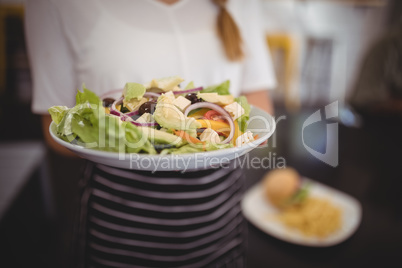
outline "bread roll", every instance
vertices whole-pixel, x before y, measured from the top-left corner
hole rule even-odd
[[[296,170],[292,168],[287,168],[283,169],[276,169],[271,171],[267,173],[263,180],[264,193],[266,198],[276,207],[281,208],[285,206],[293,195],[299,190],[300,186],[300,176]]]

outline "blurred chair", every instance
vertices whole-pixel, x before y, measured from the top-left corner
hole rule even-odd
[[[274,63],[277,76],[279,89],[283,95],[286,109],[290,111],[294,111],[298,110],[300,106],[300,102],[298,86],[299,74],[299,57],[300,46],[297,38],[291,34],[281,33],[276,34],[267,34],[266,38]]]

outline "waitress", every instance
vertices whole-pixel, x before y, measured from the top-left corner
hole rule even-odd
[[[145,0],[141,1],[123,0],[114,1],[102,0],[38,0],[26,2],[26,30],[33,81],[33,112],[42,115],[43,131],[49,146],[61,154],[69,155],[73,153],[56,144],[50,137],[48,130],[51,119],[46,109],[55,105],[74,106],[76,91],[82,84],[99,95],[121,87],[127,82],[148,82],[155,78],[177,75],[193,81],[197,85],[212,85],[230,79],[232,95],[246,95],[250,103],[272,113],[273,109],[267,90],[276,86],[276,82],[261,23],[260,8],[258,1],[226,0],[203,1],[187,0]],[[241,243],[242,228],[239,222],[231,231],[218,226],[239,219],[238,203],[241,192],[241,172],[234,170],[205,170],[197,172],[178,173],[166,172],[151,174],[141,171],[130,171],[89,163],[83,180],[84,184],[78,233],[80,244],[76,246],[80,265],[133,266],[200,266],[237,260],[234,251]],[[187,192],[202,191],[207,194],[202,198],[185,198]],[[164,192],[163,196],[157,200],[146,196],[147,191]],[[232,194],[225,197],[216,192],[218,187],[226,187]],[[177,200],[188,203],[193,208],[183,207]],[[188,187],[178,185],[178,180],[185,180]],[[203,206],[208,208],[197,212],[197,208]],[[165,205],[166,211],[157,210]],[[169,210],[181,212],[169,214]],[[153,221],[159,218],[161,225]],[[172,193],[180,194],[176,199]],[[226,231],[233,235],[224,235]]]

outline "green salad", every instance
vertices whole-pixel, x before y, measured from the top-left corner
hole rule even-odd
[[[111,97],[113,92],[106,93],[100,97],[84,86],[82,91],[78,91],[76,97],[76,106],[71,108],[64,106],[52,106],[48,110],[56,127],[58,137],[67,142],[93,149],[115,152],[156,154],[170,154],[193,153],[241,146],[256,139],[252,133],[246,129],[249,118],[250,107],[245,96],[236,98],[229,93],[230,81],[225,81],[220,84],[207,87],[195,87],[193,82],[188,83],[183,89],[179,85],[185,80],[178,76],[154,79],[147,84],[133,83],[127,83],[117,99]]]

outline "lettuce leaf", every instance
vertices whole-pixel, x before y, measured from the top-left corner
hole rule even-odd
[[[82,92],[78,90],[77,94],[76,95],[76,105],[81,104],[88,102],[90,104],[97,105],[102,102],[101,101],[97,95],[93,92],[86,88],[85,84],[82,85],[83,90]]]
[[[70,109],[60,106],[54,106],[48,109],[51,114],[53,120],[57,125],[57,133],[63,140],[77,144],[87,148],[97,149],[106,151],[131,153],[144,152],[151,154],[157,154],[153,146],[137,127],[128,122],[122,122],[118,117],[107,115],[98,96],[84,86],[83,91],[78,91],[76,98],[77,105]]]
[[[184,89],[185,90],[191,89],[195,88],[194,82],[192,81],[188,83]]]
[[[230,94],[229,90],[230,86],[230,82],[231,81],[227,80],[222,83],[217,85],[210,86],[200,91],[202,93],[217,93],[220,95],[228,95]]]
[[[65,106],[53,106],[48,109],[50,116],[51,114],[52,121],[53,121],[57,124],[59,124],[67,112],[68,112],[69,108]]]
[[[144,85],[137,83],[126,83],[124,89],[123,93],[125,102],[126,101],[130,101],[132,99],[136,98],[137,100],[141,100],[146,91],[146,87]]]
[[[247,122],[248,122],[251,109],[246,97],[245,96],[241,96],[235,99],[235,101],[241,105],[244,110],[245,113],[243,115],[236,119],[237,122],[241,131],[244,132],[247,130]]]
[[[310,189],[311,185],[310,183],[303,183],[299,190],[292,196],[288,202],[290,204],[298,204],[303,202],[306,200],[310,193]]]

